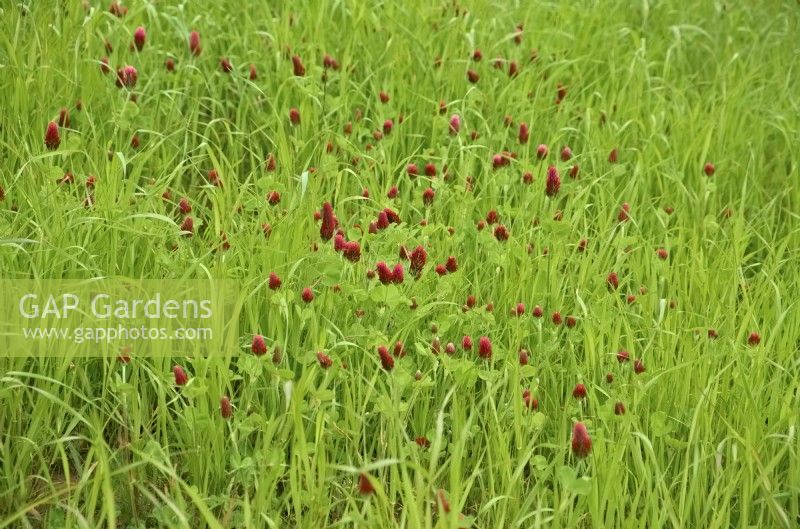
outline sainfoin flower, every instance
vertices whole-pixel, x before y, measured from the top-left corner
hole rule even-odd
[[[196,31],[192,31],[189,36],[189,44],[190,52],[195,56],[199,56],[202,51],[202,47],[199,33]]]
[[[333,363],[331,358],[323,352],[320,351],[316,353],[316,357],[319,364],[323,369],[327,369],[331,367]]]
[[[281,286],[282,282],[279,276],[275,272],[270,272],[268,282],[268,287],[272,290],[277,290]]]
[[[47,126],[44,141],[47,149],[52,150],[56,150],[59,146],[61,141],[59,132],[59,128],[57,123],[53,121],[50,121]]]
[[[358,481],[358,486],[360,494],[365,495],[373,494],[375,490],[369,478],[365,473],[360,473]]]
[[[252,340],[251,349],[253,354],[257,356],[261,356],[267,353],[267,348],[263,335],[255,334]]]
[[[306,71],[301,59],[298,55],[293,55],[291,59],[293,66],[293,72],[295,76],[300,76],[300,77],[304,76]]]
[[[175,380],[175,384],[179,386],[183,386],[187,384],[188,380],[188,376],[184,370],[180,365],[175,365],[173,368],[173,372]]]
[[[377,349],[383,369],[389,371],[393,369],[394,365],[394,360],[388,350],[385,346],[381,345]]]
[[[134,35],[134,44],[137,50],[141,51],[145,43],[146,35],[145,28],[141,26],[136,28]]]
[[[551,197],[555,196],[558,192],[560,188],[561,183],[559,174],[557,170],[554,166],[549,166],[547,172],[546,188],[545,192],[547,196]]]
[[[417,246],[410,254],[410,270],[412,274],[418,277],[427,261],[427,253],[423,246]]]
[[[322,207],[322,214],[321,212],[322,223],[320,229],[321,238],[326,241],[331,239],[337,224],[332,206],[329,202],[325,202]]]
[[[459,114],[453,114],[450,119],[449,128],[450,134],[455,135],[459,134],[461,124],[461,120]]]
[[[138,73],[135,67],[128,65],[117,70],[117,76],[116,85],[121,88],[122,87],[131,88],[135,86],[138,78]]]
[[[230,418],[232,415],[232,407],[230,399],[228,396],[223,396],[220,400],[220,413],[223,418],[226,419]]]
[[[585,425],[581,422],[576,422],[573,428],[571,445],[573,454],[579,458],[585,458],[591,451],[591,445],[592,447],[591,439]]]
[[[484,359],[490,359],[492,356],[492,345],[488,337],[482,335],[479,339],[478,352],[480,357]]]

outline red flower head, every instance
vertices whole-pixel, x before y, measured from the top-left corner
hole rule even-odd
[[[426,263],[427,259],[427,253],[423,246],[418,246],[409,254],[410,264],[410,272],[417,277],[421,274],[423,268]]]
[[[56,150],[59,146],[61,141],[59,133],[59,128],[57,123],[51,120],[48,124],[45,135],[44,142],[48,150]]]
[[[572,179],[576,179],[578,177],[579,171],[580,170],[579,165],[576,164],[571,167],[569,171],[569,175]]]
[[[137,50],[141,51],[145,43],[146,35],[145,28],[141,26],[136,28],[134,35],[134,44]]]
[[[451,135],[456,135],[459,133],[461,124],[461,117],[457,114],[453,114],[450,119],[449,124],[449,130]]]
[[[524,389],[522,395],[524,404],[527,409],[534,410],[538,410],[538,400],[534,398],[530,390],[528,389]]]
[[[509,233],[506,227],[502,223],[494,229],[494,235],[497,240],[502,242],[507,240],[509,237]]]
[[[429,187],[430,188],[426,188],[423,192],[422,199],[423,197],[423,202],[426,206],[430,206],[433,202],[435,197],[435,193],[433,189]]]
[[[192,216],[186,216],[183,221],[180,227],[180,231],[183,232],[182,234],[190,237],[193,233],[194,224]]]
[[[633,367],[634,371],[637,375],[645,372],[647,370],[646,369],[642,360],[640,359],[636,359],[633,364]]]
[[[251,81],[255,81],[258,77],[257,70],[255,65],[251,63],[249,67],[249,78]]]
[[[536,305],[533,310],[532,312],[533,316],[537,318],[541,318],[543,315],[543,310],[541,306],[537,305]]]
[[[561,312],[556,311],[552,313],[551,319],[554,325],[561,325],[562,321],[562,317],[560,313]]]
[[[565,162],[572,158],[572,152],[569,146],[564,146],[561,152],[561,160]]]
[[[616,355],[619,363],[623,363],[629,361],[629,352],[625,350],[620,350]]]
[[[332,206],[329,202],[325,202],[322,207],[321,217],[322,221],[320,229],[320,235],[322,239],[326,241],[331,239],[337,226],[337,221]]]
[[[386,208],[382,211],[384,211],[386,215],[389,222],[392,223],[400,223],[400,218],[398,214],[390,208]]]
[[[280,193],[278,191],[272,190],[266,197],[269,204],[274,206],[280,203],[281,197]]]
[[[174,379],[177,386],[182,386],[186,385],[188,381],[188,377],[186,373],[183,368],[179,365],[175,365],[173,368]]]
[[[391,133],[393,128],[393,120],[389,119],[386,119],[383,124],[383,132],[386,136],[387,135]]]
[[[309,287],[305,287],[302,292],[302,296],[301,294],[302,300],[306,303],[310,303],[314,300],[314,295],[312,289]]]
[[[617,273],[612,271],[608,275],[606,279],[607,285],[610,290],[617,290],[619,286],[619,279]]]
[[[263,335],[255,334],[252,340],[251,350],[254,355],[259,356],[266,354],[267,348]]]
[[[715,172],[715,165],[709,162],[704,165],[704,171],[707,176],[713,176]]]
[[[624,415],[626,412],[625,406],[623,402],[617,401],[614,406],[614,411],[615,415]]]
[[[435,267],[435,271],[439,276],[443,276],[447,274],[447,270],[445,266],[442,264],[437,264]]]
[[[496,210],[489,210],[491,211],[487,212],[486,219],[487,224],[492,225],[498,222],[499,218],[499,216]]]
[[[609,163],[616,163],[618,160],[618,151],[615,147],[610,153],[608,159]]]
[[[138,73],[135,67],[128,65],[117,70],[117,76],[116,85],[119,87],[133,88],[136,84],[138,77]]]
[[[395,344],[393,352],[394,356],[400,358],[404,357],[406,355],[406,351],[405,350],[404,345],[401,341],[397,341]]]
[[[320,366],[324,369],[327,369],[331,367],[333,363],[331,358],[323,352],[320,351],[316,353],[316,357]]]
[[[518,66],[517,61],[513,60],[509,62],[509,68],[508,73],[509,77],[513,78],[517,76],[518,74]]]
[[[761,339],[760,335],[756,332],[751,332],[749,336],[748,337],[748,344],[751,346],[756,346],[760,343]]]
[[[659,248],[656,253],[658,257],[662,260],[666,260],[669,256],[668,251],[664,248]]]
[[[402,263],[397,263],[392,271],[392,282],[398,284],[402,283],[404,279],[404,269]]]
[[[613,373],[609,372],[606,375],[606,380],[608,383],[612,383],[614,379],[614,377]]]
[[[384,91],[380,91],[379,94],[379,99],[383,104],[387,103],[391,99],[390,98],[389,94]]]
[[[455,256],[449,256],[446,262],[445,266],[448,272],[453,273],[457,271],[458,267],[457,263],[456,258]]]
[[[523,366],[528,365],[529,361],[529,353],[526,349],[522,349],[519,351],[518,358],[520,366]]]
[[[431,444],[430,440],[426,437],[424,436],[419,436],[415,438],[415,442],[419,447],[424,448],[429,448]]]
[[[425,169],[425,175],[429,177],[433,177],[436,176],[436,165],[430,162],[425,165],[424,171]]]
[[[393,275],[392,271],[385,262],[381,261],[377,263],[375,268],[377,272],[380,282],[384,284],[388,284],[392,283],[393,279]]]
[[[304,76],[306,71],[301,59],[298,55],[293,55],[291,59],[293,66],[293,71],[294,75],[300,77]]]
[[[542,160],[548,156],[549,152],[547,145],[543,144],[541,144],[537,146],[537,158],[541,160]]]
[[[479,356],[484,359],[490,359],[492,356],[492,345],[488,337],[482,335],[479,339],[478,350]]]
[[[191,53],[195,56],[199,56],[202,51],[202,47],[199,33],[196,31],[192,31],[189,36],[189,48]]]
[[[281,287],[282,282],[279,276],[273,272],[270,272],[269,276],[268,285],[271,290],[276,290]]]
[[[387,193],[387,198],[392,199],[396,198],[396,197],[398,193],[398,189],[396,186],[392,186]]]
[[[292,125],[296,125],[300,124],[300,114],[298,109],[294,107],[290,109],[289,114],[290,121]]]
[[[579,458],[585,458],[590,453],[592,444],[587,430],[584,424],[580,422],[576,422],[573,428],[571,445],[573,454]]]
[[[470,69],[467,72],[467,78],[469,82],[474,84],[478,82],[480,78],[480,77],[477,71]]]
[[[325,54],[323,58],[323,68],[328,69],[338,70],[340,66],[337,60],[332,57],[328,54]]]
[[[408,176],[413,179],[419,174],[419,170],[416,164],[412,163],[409,163],[406,168]]]
[[[361,249],[360,244],[356,241],[347,241],[342,250],[343,254],[345,258],[352,262],[359,262],[361,255]]]
[[[623,222],[628,220],[629,218],[630,205],[626,202],[624,203],[623,203],[620,210],[618,214],[618,221]]]
[[[561,182],[559,174],[557,170],[554,166],[549,166],[547,172],[546,188],[545,192],[547,196],[552,197],[558,194],[560,188]]]
[[[585,386],[582,384],[576,384],[576,385],[573,390],[572,395],[574,398],[580,400],[585,398],[587,393]]]
[[[394,360],[385,346],[381,345],[377,349],[383,369],[389,371],[393,369],[394,365]]]
[[[469,335],[465,335],[462,339],[462,348],[466,351],[471,350],[473,346],[473,342],[471,337]]]
[[[66,107],[62,107],[59,111],[58,123],[59,127],[69,127],[70,123],[70,117],[68,109]]]
[[[515,308],[513,312],[516,316],[520,316],[524,315],[525,311],[525,305],[522,303],[518,303]]]
[[[374,487],[370,481],[369,477],[365,473],[361,473],[359,476],[358,483],[359,493],[363,495],[369,495],[374,493],[375,491]]]
[[[379,211],[378,216],[376,224],[376,228],[381,230],[385,229],[390,225],[387,213],[384,211]]]
[[[519,126],[518,139],[519,143],[526,144],[529,140],[529,129],[528,125],[524,122],[520,122]]]
[[[220,413],[223,419],[229,419],[232,415],[232,407],[230,399],[228,396],[223,396],[220,400]]]
[[[708,338],[713,339],[717,339],[718,337],[718,333],[716,329],[710,328],[707,332]]]
[[[100,63],[100,69],[103,74],[108,74],[111,70],[109,64],[109,57],[105,56],[101,58]]]

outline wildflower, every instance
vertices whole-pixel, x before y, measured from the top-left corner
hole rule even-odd
[[[715,172],[715,167],[713,163],[707,162],[704,166],[704,171],[707,176],[713,176]]]
[[[560,188],[561,183],[559,174],[557,170],[554,166],[549,166],[547,172],[546,188],[545,192],[547,196],[551,197],[555,196],[558,192]]]
[[[585,398],[587,393],[586,387],[582,384],[578,383],[574,388],[572,392],[572,396],[577,400],[581,400]]]
[[[258,356],[262,356],[267,353],[267,348],[263,335],[255,334],[252,340],[251,350],[254,355]]]
[[[548,156],[549,150],[546,144],[541,144],[537,146],[537,159],[542,160]]]
[[[623,402],[617,401],[614,406],[614,411],[615,415],[624,415],[626,412],[625,406]]]
[[[529,140],[529,129],[528,125],[524,122],[520,122],[519,127],[518,136],[518,140],[520,144],[527,144]]]
[[[756,332],[751,332],[748,337],[748,344],[751,346],[755,346],[759,344],[761,340],[761,336]]]
[[[294,75],[300,77],[304,76],[306,71],[301,59],[298,55],[292,55],[291,59],[293,66],[293,71]]]
[[[174,379],[177,386],[182,386],[186,385],[188,381],[188,377],[186,373],[183,368],[179,365],[175,365],[173,368]]]
[[[146,35],[145,28],[141,26],[136,28],[134,35],[134,43],[137,50],[141,51],[145,43]]]
[[[59,129],[57,123],[53,121],[48,123],[46,130],[44,142],[48,150],[56,150],[59,146],[61,141],[59,133]]]
[[[332,206],[329,202],[325,202],[322,207],[322,211],[321,215],[322,221],[320,229],[320,235],[322,239],[326,241],[331,239],[336,228],[337,222]]]
[[[268,282],[268,287],[272,290],[277,290],[281,286],[282,282],[279,276],[273,272],[270,272]]]
[[[526,408],[532,410],[537,410],[539,405],[538,400],[534,398],[530,390],[528,389],[524,389],[522,395],[523,401]]]
[[[469,69],[467,72],[467,78],[469,82],[474,84],[478,82],[480,78],[479,74],[475,70]]]
[[[232,408],[230,398],[227,396],[223,396],[220,401],[220,412],[223,419],[229,419],[232,415]]]
[[[461,124],[461,120],[459,114],[453,114],[450,119],[449,124],[449,128],[450,134],[455,135],[459,134]]]
[[[316,357],[320,366],[324,369],[327,369],[331,367],[333,362],[331,358],[323,352],[320,351],[316,353]]]
[[[384,370],[389,371],[393,369],[394,365],[394,358],[390,355],[388,349],[382,345],[377,348],[381,363]]]
[[[484,359],[490,359],[492,356],[492,345],[488,337],[482,335],[479,339],[478,350],[479,356]]]
[[[634,372],[638,375],[645,372],[647,370],[646,369],[642,360],[637,358],[634,362],[633,366]]]
[[[609,290],[617,290],[619,286],[619,279],[617,273],[612,271],[608,275],[606,279],[607,287],[608,285]]]
[[[579,458],[585,458],[591,452],[591,440],[587,430],[584,424],[580,422],[576,422],[573,428],[571,445],[573,454]]]
[[[310,303],[314,300],[314,295],[312,289],[309,287],[305,287],[302,292],[301,296],[303,301],[306,303]]]
[[[625,350],[621,350],[617,352],[616,356],[619,363],[623,363],[629,361],[629,352]]]

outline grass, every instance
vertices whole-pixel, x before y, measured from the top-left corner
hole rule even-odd
[[[209,351],[202,357],[157,358],[45,357],[0,359],[0,527],[376,527],[787,528],[800,525],[800,361],[800,222],[800,127],[798,11],[793,2],[588,1],[584,2],[218,2],[130,1],[125,17],[114,17],[106,4],[50,1],[10,2],[0,7],[0,196],[0,264],[4,279],[118,276],[159,279],[231,278],[241,286],[240,350]],[[378,261],[399,262],[399,245],[424,246],[430,258],[419,278],[386,287],[366,276]],[[313,213],[330,201],[347,238],[361,242],[361,260],[351,264],[322,240]],[[44,148],[44,130],[65,106],[71,117],[56,151]],[[586,423],[593,444],[584,460],[569,451],[574,422]],[[475,225],[494,208],[511,235],[504,243]],[[370,235],[366,228],[386,206],[398,211],[403,223]],[[407,352],[388,373],[375,348],[401,341]],[[185,195],[193,206],[194,236],[181,236],[178,200]],[[134,88],[116,88],[114,70],[130,63],[139,73]],[[546,170],[552,163],[562,174],[559,194],[545,196]],[[408,178],[406,165],[435,163],[437,176]],[[271,354],[255,358],[248,346],[254,334],[264,334]],[[190,31],[199,30],[204,51],[194,58],[186,45]],[[480,336],[490,337],[494,357],[483,361],[475,351]],[[142,52],[127,49],[139,24],[148,31]],[[433,268],[453,254],[459,271],[439,277]],[[518,154],[506,167],[492,169],[492,156],[505,150]],[[551,322],[554,311],[578,318],[573,328]],[[176,388],[171,369],[180,363],[190,383]],[[322,81],[325,52],[342,64]],[[291,54],[302,56],[307,75],[293,76]],[[223,394],[234,403],[231,419],[219,417]],[[529,143],[517,142],[519,122],[530,125]],[[523,389],[538,399],[538,411],[525,409]],[[374,494],[358,493],[362,472],[374,487]],[[452,114],[462,119],[459,135],[447,133]],[[266,288],[270,271],[283,279],[280,290]],[[577,382],[588,388],[583,402],[570,396]],[[321,369],[316,351],[330,355],[334,367]],[[386,119],[394,120],[391,133],[374,140]],[[299,300],[305,286],[316,294],[310,305]],[[623,202],[631,205],[627,222],[617,220]],[[430,207],[421,198],[427,186],[436,191]],[[537,160],[537,144],[549,145],[548,158]],[[464,334],[475,339],[470,353],[460,347]],[[620,287],[610,291],[605,280],[614,271]],[[566,163],[558,155],[565,144],[575,153]],[[519,349],[530,351],[530,365],[520,366]],[[99,70],[102,56],[109,55],[112,73]],[[218,67],[223,55],[234,65],[229,74]],[[301,114],[299,126],[288,122],[292,106]],[[473,310],[461,310],[469,294],[478,300]],[[217,169],[222,187],[208,181],[210,169]],[[517,303],[525,303],[524,316],[508,314]],[[636,375],[632,360],[641,359],[647,370]],[[631,362],[618,363],[619,350],[630,351]],[[265,199],[272,190],[281,193],[277,206]],[[511,59],[519,64],[517,77],[507,75]],[[481,76],[475,85],[466,80],[469,68]],[[97,176],[94,191],[83,185],[88,175]],[[270,360],[276,346],[284,352],[278,364]],[[76,183],[56,184],[70,170]],[[443,353],[430,351],[437,336]],[[555,104],[560,83],[567,95]],[[628,413],[614,415],[618,400]],[[251,62],[259,78],[247,79]],[[264,168],[271,153],[276,170]],[[443,354],[451,340],[458,352]]]

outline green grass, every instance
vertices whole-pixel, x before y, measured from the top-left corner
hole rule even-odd
[[[453,528],[470,523],[477,528],[787,528],[800,525],[800,306],[800,95],[800,16],[795,2],[594,1],[578,2],[218,2],[130,1],[127,17],[112,16],[107,3],[39,0],[0,5],[0,267],[3,279],[120,276],[143,278],[232,278],[239,282],[245,306],[239,322],[241,348],[194,358],[134,358],[127,366],[112,358],[0,358],[0,527],[360,527]],[[388,288],[365,277],[378,261],[397,262],[400,244],[426,247],[430,261],[419,278]],[[363,246],[361,261],[350,264],[322,240],[312,213],[330,200],[343,229]],[[140,74],[133,90],[121,89],[98,66],[106,54],[113,69],[131,63]],[[57,151],[44,149],[44,131],[65,106],[72,120]],[[578,460],[569,451],[574,421],[586,423],[594,446],[589,458]],[[249,354],[249,343],[256,332],[284,351],[279,364]],[[489,362],[460,348],[462,335],[490,337],[495,353]],[[391,372],[382,370],[376,348],[400,340],[408,351]],[[404,222],[372,235],[365,229],[383,207],[396,208]],[[475,226],[493,208],[510,231],[503,243]],[[183,238],[177,201],[185,195],[192,201],[195,235]],[[552,200],[544,194],[547,164],[561,171],[562,189]],[[437,164],[437,178],[406,176],[410,162]],[[128,51],[133,32],[141,24],[149,35],[142,53]],[[615,359],[620,348],[646,364],[642,375]],[[491,156],[506,149],[519,155],[508,167],[493,170]],[[495,56],[519,62],[517,78],[491,66]],[[434,337],[459,346],[455,356],[430,353]],[[432,268],[453,254],[459,271],[439,278]],[[202,36],[203,53],[193,59],[186,43],[193,28]],[[575,328],[552,325],[553,311],[578,317]],[[227,393],[234,404],[233,418],[221,419],[218,399]],[[364,497],[356,485],[361,472],[368,474],[377,491]],[[176,389],[171,367],[184,365],[191,382]],[[325,52],[343,65],[321,82]],[[97,176],[93,207],[85,208],[87,175]],[[526,410],[521,396],[527,387],[539,401],[538,413]],[[581,404],[570,395],[576,382],[586,384],[589,397]],[[390,117],[395,129],[379,142],[371,136]],[[306,77],[292,76],[292,53],[305,62]],[[463,119],[460,135],[447,134],[451,113]],[[530,124],[529,144],[516,142],[520,121]],[[441,488],[453,507],[448,515],[435,505]],[[430,185],[437,193],[432,206],[424,207],[421,192]],[[277,292],[265,285],[272,270],[284,280]],[[335,366],[323,371],[315,352],[330,354]],[[605,276],[618,272],[620,289],[610,293]],[[211,186],[205,176],[215,167],[224,187]],[[265,197],[272,189],[281,192],[281,204],[270,206]],[[317,298],[306,306],[299,293],[309,285]],[[630,221],[616,220],[623,201],[630,204]],[[547,161],[535,158],[540,142],[551,147]],[[530,350],[530,366],[518,365],[520,348]],[[75,185],[56,184],[67,170],[75,174]],[[527,305],[524,317],[508,315],[518,301]],[[291,106],[300,110],[301,125],[288,123]],[[220,72],[221,56],[230,57],[234,72]],[[576,154],[568,163],[558,157],[564,144]],[[564,101],[554,104],[559,82],[568,88]],[[275,172],[264,170],[270,152],[278,160]],[[475,309],[461,311],[469,294],[477,296]],[[760,345],[748,346],[749,332],[761,333]],[[481,75],[476,85],[465,78],[470,67]],[[514,42],[515,26],[524,24],[521,45]],[[581,165],[578,180],[567,176],[573,163]],[[612,411],[617,400],[628,408],[623,417]],[[480,63],[469,60],[476,46],[484,52]],[[706,161],[716,164],[712,178],[702,172]],[[250,63],[258,68],[258,80],[247,80]],[[400,188],[396,200],[385,198],[392,184]],[[176,61],[174,74],[163,67],[167,56]],[[525,170],[535,174],[531,186],[520,179]],[[416,445],[417,435],[431,440],[428,449]],[[219,250],[223,231],[232,246]]]

